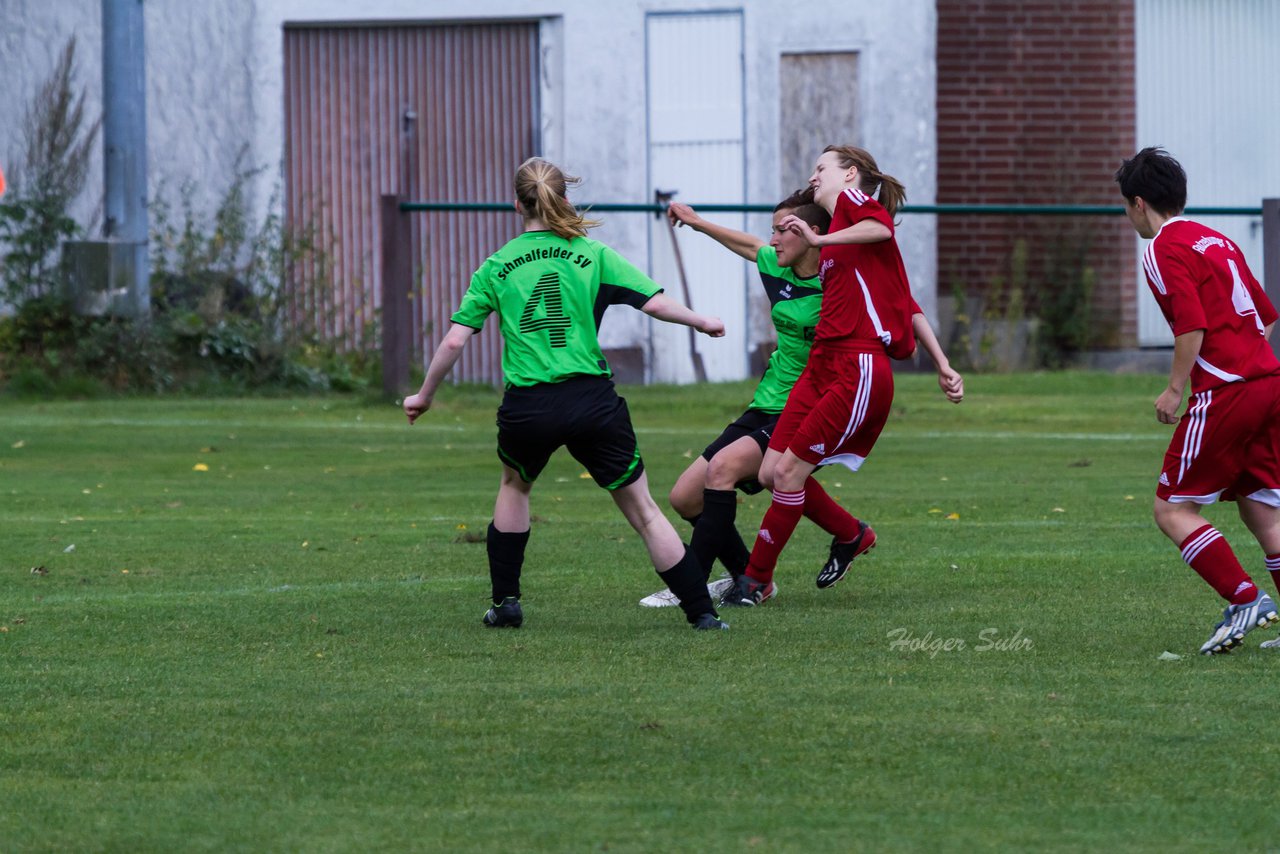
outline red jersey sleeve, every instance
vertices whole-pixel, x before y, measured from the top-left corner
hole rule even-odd
[[[840,192],[833,213],[833,223],[838,223],[842,218],[848,224],[836,230],[842,230],[866,219],[873,219],[887,227],[890,232],[890,237],[894,236],[895,230],[893,221],[886,210],[878,204],[863,204],[859,200],[867,201],[871,198],[852,188]]]

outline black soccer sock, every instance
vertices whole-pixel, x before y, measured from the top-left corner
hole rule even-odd
[[[726,531],[724,544],[720,551],[719,558],[722,564],[735,579],[744,574],[750,557],[750,552],[735,525],[731,524],[730,528]]]
[[[493,603],[497,604],[507,597],[512,596],[518,599],[520,595],[520,579],[525,550],[531,531],[517,532],[499,532],[491,521],[487,533],[487,549],[492,588]]]
[[[703,493],[703,512],[698,519],[689,545],[704,572],[705,578],[709,578],[714,560],[718,557],[732,575],[737,576],[744,573],[749,553],[735,527],[737,498],[735,490],[705,489]]]
[[[666,586],[677,596],[688,622],[693,623],[700,616],[707,613],[718,615],[713,605],[705,583],[705,575],[692,551],[686,547],[685,553],[681,560],[669,569],[657,573]]]

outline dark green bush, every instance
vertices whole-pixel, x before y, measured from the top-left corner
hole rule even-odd
[[[85,117],[83,92],[76,94],[73,39],[67,44],[52,75],[33,96],[23,122],[24,155],[11,173],[11,191],[0,205],[0,387],[20,395],[93,395],[104,391],[238,393],[260,389],[357,390],[377,385],[377,354],[345,352],[290,324],[283,295],[296,265],[305,260],[317,271],[328,268],[306,229],[286,230],[274,196],[261,223],[251,214],[250,189],[263,170],[245,167],[242,153],[216,209],[206,217],[198,211],[191,182],[178,189],[176,206],[162,184],[151,206],[151,310],[148,318],[79,316],[74,312],[59,256],[62,242],[86,231],[68,212],[81,194],[99,124]]]

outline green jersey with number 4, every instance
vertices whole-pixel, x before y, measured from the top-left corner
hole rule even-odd
[[[638,309],[663,289],[618,253],[604,244],[581,236],[568,241],[549,231],[529,231],[510,241],[487,259],[474,274],[452,322],[480,330],[492,312],[497,312],[504,341],[503,370],[507,387],[559,382],[574,376],[612,376],[598,341],[597,332],[605,310],[612,304],[628,304]]]
[[[749,407],[772,413],[781,412],[791,390],[807,362],[820,312],[821,288],[819,277],[799,279],[791,269],[779,266],[776,251],[772,246],[765,245],[757,252],[757,266],[762,283],[771,304],[771,319],[777,331],[777,348],[771,357]]]

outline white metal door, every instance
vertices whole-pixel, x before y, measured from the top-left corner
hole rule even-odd
[[[740,11],[699,13],[652,13],[646,17],[649,177],[649,190],[677,190],[676,200],[692,203],[741,204],[745,199],[743,47],[743,19]],[[683,228],[677,234],[690,292],[687,297],[682,289],[671,240],[665,221],[650,218],[651,274],[675,300],[691,303],[694,310],[722,317],[728,330],[725,338],[713,340],[698,334],[696,344],[710,380],[742,379],[747,375],[746,263],[707,237]],[[689,383],[695,378],[686,328],[654,321],[651,336],[651,379],[656,382]],[[706,214],[716,222],[740,230],[745,229],[745,214]]]
[[[1162,145],[1182,163],[1188,174],[1188,207],[1261,207],[1262,198],[1280,196],[1280,157],[1276,156],[1276,140],[1280,138],[1280,63],[1276,58],[1276,46],[1280,44],[1280,2],[1267,0],[1136,0],[1137,145]],[[1225,234],[1241,247],[1254,274],[1261,278],[1262,262],[1261,218],[1234,216],[1196,218]],[[1139,264],[1139,343],[1144,346],[1170,345],[1172,336],[1144,281]]]

